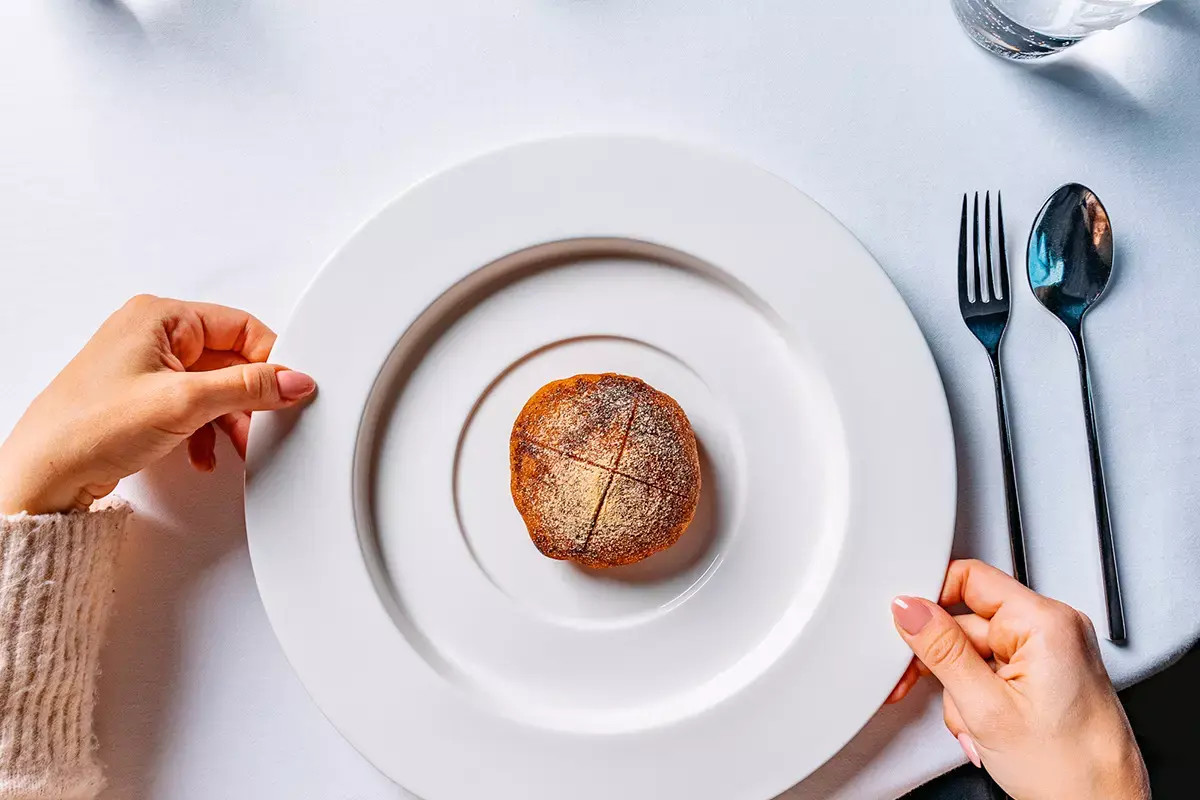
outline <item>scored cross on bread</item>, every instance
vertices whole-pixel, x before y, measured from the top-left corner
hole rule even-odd
[[[672,398],[634,377],[610,373],[579,375],[545,385],[528,401],[515,422],[510,440],[511,492],[535,545],[547,557],[571,560],[594,568],[634,563],[674,544],[690,524],[698,503],[701,480],[696,438],[684,412]]]

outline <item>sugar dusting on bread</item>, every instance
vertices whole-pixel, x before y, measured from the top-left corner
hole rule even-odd
[[[518,417],[513,432],[513,438],[536,443],[571,457],[606,468],[613,468],[626,433],[638,392],[635,386],[613,375],[581,375],[549,384],[538,392]]]
[[[677,539],[691,519],[694,509],[683,496],[666,492],[643,482],[619,474],[614,477],[587,542],[583,557],[590,563],[613,564],[630,563],[671,546]]]
[[[513,485],[523,488],[514,494],[522,516],[535,509],[541,520],[540,528],[557,532],[556,536],[544,535],[534,543],[547,555],[556,558],[568,558],[572,553],[583,549],[591,532],[593,516],[609,483],[611,473],[598,467],[569,458],[522,440],[512,450]]]

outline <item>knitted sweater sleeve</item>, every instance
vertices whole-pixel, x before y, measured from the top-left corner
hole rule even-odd
[[[116,504],[102,510],[72,514],[0,516],[0,800],[92,800],[103,787],[103,777],[94,752],[93,715],[99,650],[113,591],[114,562],[129,514],[128,505]]]

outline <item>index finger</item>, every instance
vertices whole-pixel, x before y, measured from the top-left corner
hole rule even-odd
[[[951,561],[939,599],[939,605],[946,606],[963,603],[982,618],[989,619],[1005,604],[1037,597],[1035,593],[1001,570],[976,559]]]
[[[190,366],[205,350],[235,352],[249,362],[266,362],[276,339],[275,333],[247,311],[210,303],[172,300],[167,303],[167,315],[174,318],[175,325],[168,327],[174,349],[186,366]]]

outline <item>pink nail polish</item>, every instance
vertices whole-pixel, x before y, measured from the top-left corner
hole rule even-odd
[[[976,768],[982,768],[981,760],[975,745],[971,736],[965,732],[958,734],[957,739],[962,749],[969,760]]]
[[[276,373],[277,383],[281,398],[285,400],[295,400],[305,397],[313,392],[316,385],[314,379],[303,373],[291,370],[282,370]]]
[[[924,603],[914,598],[907,596],[901,596],[894,599],[892,605],[892,612],[896,621],[902,629],[912,636],[919,633],[932,617],[932,613]]]

